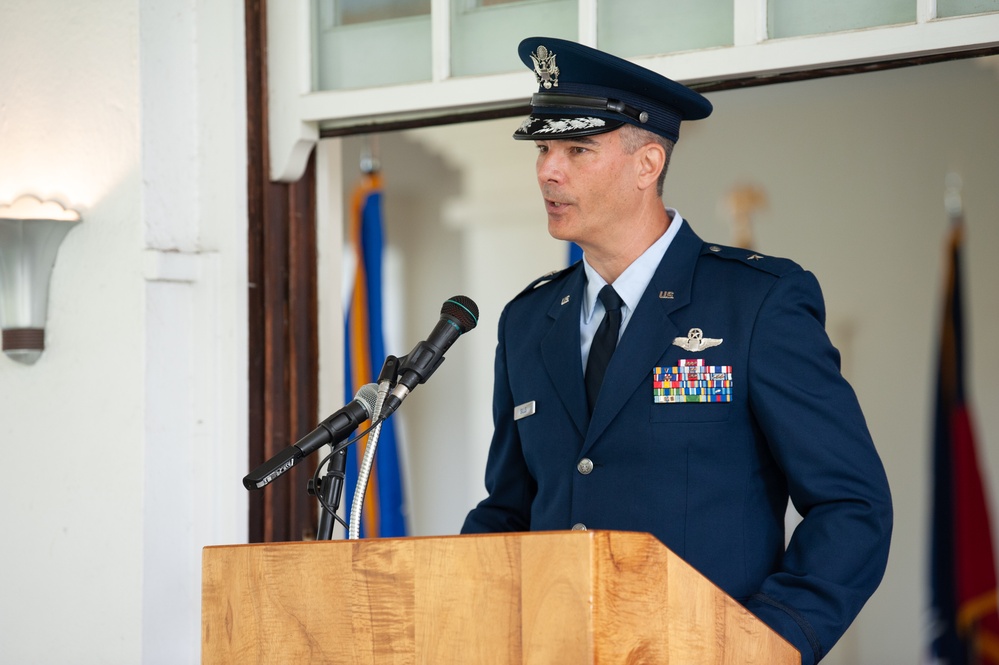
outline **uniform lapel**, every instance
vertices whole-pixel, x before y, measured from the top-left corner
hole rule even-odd
[[[580,314],[585,284],[584,272],[580,266],[567,278],[563,290],[559,291],[548,312],[549,317],[553,319],[552,327],[542,340],[541,349],[545,367],[559,397],[572,419],[581,436],[585,435],[589,422],[589,416],[585,392],[580,349]]]
[[[629,323],[610,362],[585,438],[584,451],[595,442],[639,388],[645,389],[650,405],[652,401],[652,369],[678,334],[678,329],[671,319],[671,314],[689,303],[694,268],[703,243],[685,222],[665,254]]]

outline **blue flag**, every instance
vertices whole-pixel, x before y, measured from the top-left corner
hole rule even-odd
[[[354,395],[361,386],[376,380],[386,357],[383,327],[383,300],[382,261],[384,246],[381,205],[382,187],[381,176],[376,173],[366,173],[354,193],[348,239],[356,255],[353,286],[346,309],[345,338],[345,368],[346,396]],[[389,419],[383,423],[365,497],[361,531],[362,537],[388,537],[405,536],[407,532],[404,510],[403,486],[398,446],[393,420]],[[347,465],[345,481],[345,504],[350,506],[357,486],[358,472],[367,439],[347,448]]]
[[[575,243],[570,241],[568,248],[568,261],[567,265],[570,266],[582,259],[583,252],[581,247]]]

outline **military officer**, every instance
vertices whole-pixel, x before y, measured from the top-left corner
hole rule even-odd
[[[889,486],[854,392],[839,372],[839,356],[824,331],[824,304],[816,278],[790,260],[703,242],[679,212],[662,205],[662,184],[682,120],[704,119],[713,109],[705,97],[658,74],[598,50],[557,38],[524,39],[519,50],[522,61],[535,72],[539,87],[532,99],[532,112],[513,136],[536,144],[538,180],[552,237],[576,242],[584,249],[583,261],[528,288],[506,306],[500,318],[495,366],[494,429],[486,470],[487,497],[467,515],[462,533],[572,529],[615,529],[650,532],[793,644],[806,665],[818,661],[845,631],[879,583],[886,566],[892,522]],[[784,515],[789,497],[803,518],[785,550]]]

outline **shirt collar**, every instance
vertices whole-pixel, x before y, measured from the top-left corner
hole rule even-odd
[[[635,310],[673,239],[677,234],[684,220],[675,209],[665,208],[672,220],[665,233],[640,255],[613,283],[614,288],[625,304],[625,313],[629,314]],[[590,322],[598,309],[598,294],[606,282],[588,262],[584,252],[583,265],[587,280],[582,307],[582,317],[584,324]],[[599,305],[601,312],[603,307]]]

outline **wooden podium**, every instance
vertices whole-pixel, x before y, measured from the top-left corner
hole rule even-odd
[[[667,664],[798,665],[798,651],[649,534],[606,531],[583,531],[205,547],[203,555],[202,664],[232,663],[467,664]]]

